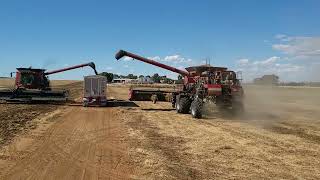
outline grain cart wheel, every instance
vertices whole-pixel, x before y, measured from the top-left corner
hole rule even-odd
[[[202,106],[203,108],[202,104],[203,104],[201,100],[200,99],[196,99],[192,102],[191,107],[191,114],[193,118],[197,118],[198,119],[202,118]]]
[[[188,97],[178,97],[177,100],[176,105],[176,109],[178,113],[182,113],[185,114],[189,113],[190,107],[190,101]]]

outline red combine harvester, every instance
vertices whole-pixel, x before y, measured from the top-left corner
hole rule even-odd
[[[15,90],[0,90],[0,100],[3,100],[7,102],[20,102],[24,103],[39,102],[66,102],[68,97],[68,92],[64,90],[52,90],[50,86],[50,81],[49,83],[48,75],[49,75],[66,71],[84,67],[88,66],[92,68],[97,75],[97,73],[94,62],[89,62],[91,63],[82,64],[53,71],[45,72],[45,69],[23,68],[17,68],[16,76],[15,81]]]
[[[186,71],[175,68],[140,56],[123,50],[120,50],[115,57],[118,60],[125,56],[127,56],[137,60],[163,68],[170,71],[178,73],[184,77],[184,83],[182,91],[173,92],[172,97],[172,105],[176,109],[178,113],[191,113],[193,118],[201,118],[203,111],[203,103],[214,103],[220,109],[229,109],[233,112],[242,112],[244,109],[243,102],[244,92],[239,79],[237,78],[237,74],[233,71],[231,71],[224,67],[213,67],[209,65],[195,66],[186,68]]]

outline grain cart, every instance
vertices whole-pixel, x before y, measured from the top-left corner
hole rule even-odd
[[[184,81],[183,90],[172,93],[172,106],[176,109],[178,113],[191,113],[192,117],[197,118],[201,118],[203,111],[203,103],[213,103],[220,109],[230,109],[232,113],[238,113],[244,110],[243,102],[244,92],[239,79],[237,78],[237,74],[233,71],[231,71],[224,67],[215,67],[208,65],[196,66],[184,68],[187,70],[181,70],[135,54],[122,50],[121,50],[114,56],[118,60],[125,56],[150,64],[154,65],[179,74],[184,77]]]
[[[84,87],[83,106],[85,107],[93,105],[96,106],[105,106],[107,105],[106,92],[105,93],[107,78],[104,76],[94,75],[96,76],[88,76],[84,77]]]
[[[84,67],[88,66],[92,68],[97,75],[94,62],[89,62],[91,63],[82,64],[52,71],[46,72],[46,69],[24,68],[17,68],[16,76],[15,81],[15,88],[12,90],[0,90],[0,99],[9,102],[14,102],[31,103],[38,102],[42,103],[47,102],[66,102],[68,97],[68,92],[64,90],[52,90],[50,86],[48,75],[54,74],[66,71]]]

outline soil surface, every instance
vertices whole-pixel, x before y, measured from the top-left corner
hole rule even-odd
[[[145,179],[320,179],[320,114],[319,109],[320,101],[320,88],[294,88],[272,87],[245,86],[246,95],[245,102],[246,112],[240,116],[233,116],[225,112],[220,112],[209,106],[204,119],[198,120],[192,118],[187,114],[177,114],[170,103],[162,102],[155,104],[151,102],[136,102],[138,108],[121,109],[122,118],[128,128],[130,153],[137,167],[135,177]],[[108,92],[119,99],[127,97],[125,87],[112,87]]]
[[[33,120],[42,116],[46,116],[51,112],[59,108],[59,105],[45,104],[38,105],[32,104],[5,104],[1,103],[0,106],[0,147],[5,144],[11,141],[17,134],[25,132],[31,129],[36,128],[37,124]],[[57,80],[51,82],[53,89],[64,89],[69,91],[69,96],[72,100],[79,97],[82,92],[82,81],[75,81]],[[12,89],[14,84],[14,79],[9,78],[5,78],[0,80],[0,86],[6,89]]]
[[[188,114],[177,114],[169,102],[159,102],[155,104],[147,102],[120,103],[116,107],[96,108],[84,108],[80,106],[56,106],[52,109],[42,105],[30,119],[25,121],[33,123],[35,128],[16,132],[11,141],[3,146],[0,151],[0,179],[320,179],[320,114],[319,109],[320,101],[320,88],[297,88],[246,86],[245,91],[246,95],[245,102],[246,112],[240,116],[233,116],[226,112],[216,111],[214,106],[207,106],[204,118],[200,120],[194,119]],[[108,99],[127,100],[129,86],[121,85],[110,85],[107,90]],[[75,98],[81,96],[81,83],[69,85]],[[8,112],[6,116],[13,116],[19,112],[25,112],[30,110],[18,110],[14,113]],[[12,109],[7,105],[3,105],[0,110],[6,112],[5,108]],[[22,120],[23,116],[17,116],[13,119]],[[36,109],[37,105],[25,107]]]
[[[108,179],[111,177],[114,179],[128,179],[132,169],[129,168],[128,154],[126,153],[126,148],[122,142],[125,141],[122,135],[123,128],[120,124],[120,120],[117,120],[117,111],[110,109],[104,109],[75,107],[71,107],[62,111],[57,119],[51,119],[51,126],[46,128],[42,127],[32,131],[27,135],[20,139],[4,150],[1,158],[0,165],[1,169],[0,174],[2,179]]]

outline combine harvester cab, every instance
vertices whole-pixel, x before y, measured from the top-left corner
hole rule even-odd
[[[118,60],[125,56],[131,57],[131,58],[177,73],[184,77],[183,90],[172,93],[172,104],[176,109],[178,113],[191,113],[192,117],[197,118],[202,118],[204,103],[213,103],[220,109],[225,109],[232,110],[231,113],[241,113],[244,109],[243,102],[244,92],[239,79],[234,71],[230,71],[225,67],[214,67],[208,64],[199,66],[195,66],[184,68],[187,70],[181,70],[158,62],[123,50],[121,50],[114,56]],[[136,95],[148,93],[142,90],[139,92],[135,92]],[[139,97],[130,97],[133,99],[139,99]]]
[[[107,105],[106,90],[106,84],[107,80],[106,77],[97,75],[93,76],[88,76],[84,77],[84,88],[83,105],[84,107],[93,106],[105,106]]]

